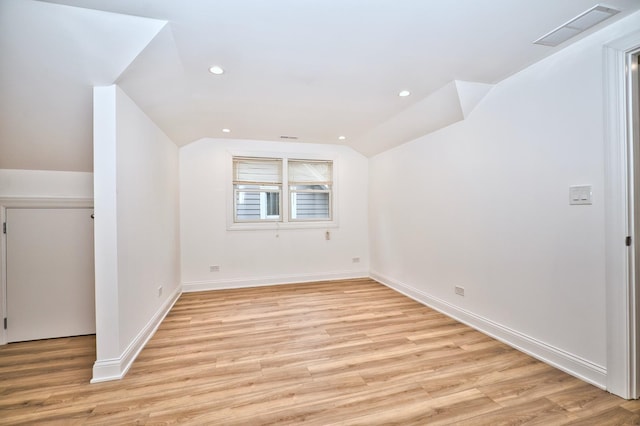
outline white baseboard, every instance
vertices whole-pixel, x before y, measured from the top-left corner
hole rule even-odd
[[[451,304],[443,300],[428,294],[407,284],[399,282],[376,272],[370,271],[370,277],[375,280],[429,307],[434,309],[502,342],[563,371],[602,389],[606,389],[606,368],[595,364],[589,361],[497,323]]]
[[[182,292],[181,286],[177,286],[173,293],[166,300],[146,325],[131,342],[119,358],[96,360],[93,367],[93,377],[90,382],[95,383],[121,379],[124,377],[138,355],[153,335],[165,317],[178,299]]]
[[[201,281],[183,282],[182,285],[183,292],[191,292],[215,290],[244,288],[284,284],[325,281],[334,280],[360,278],[364,278],[369,277],[369,271],[358,271],[354,272],[340,272],[320,274],[309,274],[281,275],[268,277],[227,279],[206,281]]]

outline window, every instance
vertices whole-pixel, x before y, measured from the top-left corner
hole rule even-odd
[[[234,212],[234,222],[280,221],[282,217],[280,208],[281,202],[282,180],[282,160],[278,159],[234,157],[233,162]]]
[[[310,227],[314,223],[325,223],[333,221],[333,161],[329,160],[274,158],[250,157],[233,157],[233,223],[238,224],[277,223],[281,224],[294,223],[307,223]]]
[[[288,187],[290,195],[290,220],[294,221],[299,220],[331,220],[332,161],[293,160],[288,160]]]

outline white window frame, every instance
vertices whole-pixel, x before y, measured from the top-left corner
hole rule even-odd
[[[264,221],[280,222],[282,216],[283,192],[284,177],[283,172],[284,163],[279,157],[256,157],[232,156],[232,163],[233,211],[232,221],[235,223],[260,223]],[[236,184],[240,184],[235,179],[235,170],[233,164],[233,160],[236,158],[251,160],[253,159],[268,162],[279,161],[280,177],[281,181],[277,183],[273,182],[246,182],[246,184],[250,184],[279,187],[279,189],[269,192],[277,193],[279,201],[279,215],[269,215],[267,211],[267,192],[260,192],[260,220],[237,220],[237,207],[236,200],[237,196],[245,192],[254,192],[252,191],[244,191],[236,189]]]
[[[298,229],[331,228],[336,228],[340,225],[338,221],[339,191],[338,179],[339,161],[336,155],[321,155],[314,153],[302,153],[298,152],[292,153],[253,151],[228,151],[226,179],[227,197],[227,230],[231,231],[252,230],[275,230]],[[282,183],[280,195],[280,213],[283,221],[273,220],[266,220],[262,222],[235,222],[235,190],[233,182],[233,157],[240,157],[274,159],[282,159]],[[289,159],[293,160],[332,161],[332,186],[330,198],[330,220],[290,220],[289,208],[290,204],[290,195],[288,185],[288,163]]]
[[[318,222],[319,220],[312,218],[294,218],[293,205],[294,207],[294,199],[297,198],[297,194],[302,193],[328,193],[329,197],[328,204],[329,202],[329,217],[326,221],[331,221],[333,217],[333,200],[334,164],[333,160],[322,160],[303,158],[305,159],[289,158],[286,163],[287,171],[288,171],[289,161],[302,162],[331,162],[331,181],[317,182],[317,184],[328,185],[330,189],[326,190],[297,190],[293,191],[288,188],[292,182],[287,175],[287,201],[290,208],[287,216],[289,222]],[[302,182],[294,182],[299,184]]]

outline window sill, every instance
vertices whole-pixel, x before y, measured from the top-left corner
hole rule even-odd
[[[264,230],[282,230],[305,229],[316,229],[337,228],[338,224],[337,221],[326,221],[318,222],[320,221],[306,222],[301,221],[299,222],[284,222],[244,223],[233,223],[227,226],[228,231]]]

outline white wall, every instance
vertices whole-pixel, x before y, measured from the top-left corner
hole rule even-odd
[[[169,296],[176,290],[180,282],[179,247],[178,148],[138,107],[124,92],[118,89],[117,104],[117,161],[118,219],[119,293],[121,317],[120,330],[121,348],[129,343]],[[163,296],[158,296],[158,286],[163,286]]]
[[[538,63],[498,84],[464,121],[370,159],[370,220],[371,268],[373,276],[386,283],[488,331],[597,384],[604,386],[606,359],[605,311],[603,92],[603,44],[640,27],[639,13]],[[589,206],[569,206],[568,187],[576,184],[593,184],[594,203]],[[456,285],[465,287],[464,298],[453,293]]]
[[[0,198],[72,198],[89,199],[93,197],[93,173],[85,172],[55,171],[30,170],[0,169]]]
[[[367,276],[369,268],[367,215],[368,203],[368,160],[346,146],[233,140],[203,139],[180,148],[180,170],[182,281],[185,291],[208,289]],[[335,178],[338,213],[338,228],[261,230],[227,230],[228,198],[231,187],[231,152],[238,152],[270,155],[289,154],[319,156],[335,160]],[[220,266],[220,272],[210,272],[209,266]],[[327,229],[331,234],[331,240],[324,240]],[[360,263],[352,263],[353,257],[360,257]]]
[[[94,92],[94,156],[96,231],[97,360],[94,366],[94,381],[114,379],[122,376],[180,293],[179,238],[178,148],[137,106],[118,86],[96,88]],[[162,295],[157,291],[162,286]]]

